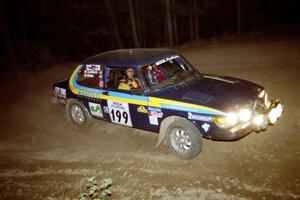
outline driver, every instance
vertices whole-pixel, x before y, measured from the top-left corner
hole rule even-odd
[[[118,89],[125,90],[130,90],[136,88],[142,88],[141,84],[138,78],[135,77],[135,69],[131,67],[126,69],[125,73],[127,77],[121,79],[119,85],[118,84]]]

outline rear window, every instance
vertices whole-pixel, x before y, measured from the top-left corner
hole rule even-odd
[[[99,88],[103,88],[103,66],[99,65],[89,64],[85,64],[87,65],[82,65],[78,74],[77,81],[77,83],[82,85],[92,87]]]

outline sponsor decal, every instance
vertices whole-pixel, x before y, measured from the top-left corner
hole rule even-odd
[[[87,78],[94,78],[94,74],[92,74],[84,73],[84,77]]]
[[[163,117],[163,113],[161,109],[158,108],[148,107],[148,115],[152,117],[161,118]]]
[[[78,95],[85,96],[86,97],[97,98],[100,96],[96,93],[82,90],[79,90]]]
[[[188,119],[202,121],[208,122],[212,122],[213,121],[213,117],[204,115],[194,114],[190,112],[188,112]]]
[[[118,102],[112,101],[110,108],[111,107],[112,108],[124,110],[125,109],[124,104],[126,104],[122,102]]]
[[[153,116],[149,116],[149,123],[153,125],[158,125],[158,118]]]
[[[94,78],[95,75],[99,74],[100,70],[101,70],[101,66],[99,65],[93,65],[87,64],[85,69],[84,72],[84,77],[90,78]]]
[[[143,113],[148,113],[147,109],[143,106],[139,106],[137,109],[138,112]]]
[[[118,124],[119,124],[132,127],[132,123],[130,115],[128,103],[122,102],[112,101],[108,100],[107,102],[109,110],[109,114],[110,116],[111,122]]]
[[[99,104],[89,102],[89,104],[90,110],[92,115],[99,117],[103,117],[102,108],[101,110],[101,105]]]
[[[179,58],[179,56],[177,55],[173,56],[170,57],[166,58],[165,58],[156,62],[155,64],[158,65],[160,65],[168,61],[170,61],[174,59]]]
[[[109,113],[109,108],[107,106],[103,106],[103,110],[105,113]]]
[[[58,87],[55,87],[55,90],[54,88],[56,96],[62,98],[64,98],[65,100],[66,96],[66,89]]]
[[[87,64],[86,67],[86,71],[87,71],[91,73],[95,73],[96,74],[99,70],[100,72],[101,67],[102,66],[98,65]]]
[[[209,132],[208,131],[210,127],[211,126],[207,123],[204,123],[202,126],[202,127],[205,132]]]

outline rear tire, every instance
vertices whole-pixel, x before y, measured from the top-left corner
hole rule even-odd
[[[81,102],[75,99],[68,99],[67,102],[66,106],[66,110],[68,121],[70,121],[78,125],[82,125],[87,124],[90,120],[91,117],[86,108]]]
[[[181,158],[186,160],[194,158],[198,155],[199,155],[202,150],[203,145],[202,140],[202,136],[200,132],[195,126],[194,124],[187,120],[183,118],[179,118],[181,119],[177,119],[172,123],[171,123],[167,129],[166,134],[166,140],[168,144],[171,151],[177,156]]]

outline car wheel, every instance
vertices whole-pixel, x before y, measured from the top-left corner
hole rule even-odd
[[[202,142],[202,136],[198,129],[196,128],[194,124],[189,121],[185,119],[178,119],[171,123],[167,129],[166,135],[166,139],[170,149],[173,152],[179,157],[183,159],[191,159],[196,157],[202,150],[203,143]]]
[[[68,120],[73,122],[77,124],[78,125],[83,125],[87,123],[89,121],[90,117],[90,116],[84,105],[80,102],[74,99],[68,99],[66,107],[67,115],[68,116]]]

